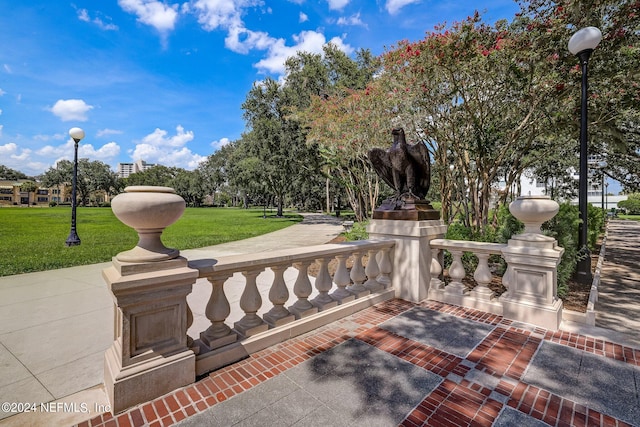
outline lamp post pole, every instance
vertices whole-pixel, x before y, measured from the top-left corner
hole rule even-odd
[[[606,199],[605,204],[607,212],[609,211],[608,202],[608,182],[605,181],[605,193]],[[605,221],[607,218],[607,216],[605,216]]]
[[[599,43],[602,37],[600,30],[594,27],[588,27],[580,30],[573,35],[569,41],[568,46],[570,52],[579,58],[582,70],[581,99],[580,153],[579,186],[579,208],[581,220],[579,227],[578,245],[579,249],[576,273],[576,279],[582,283],[591,283],[593,279],[591,268],[591,259],[588,244],[588,204],[587,200],[588,192],[588,144],[587,121],[587,95],[588,89],[587,68],[590,55]]]
[[[78,161],[77,157],[78,149],[78,145],[81,139],[84,138],[85,132],[81,129],[76,127],[69,130],[70,135],[74,141],[74,163],[72,183],[72,209],[71,228],[70,233],[65,243],[67,247],[80,245],[81,241],[76,230],[76,205],[77,177],[77,169]]]

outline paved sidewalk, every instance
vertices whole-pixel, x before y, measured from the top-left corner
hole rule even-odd
[[[10,276],[0,277],[0,401],[17,403],[30,402],[40,403],[61,400],[65,402],[108,404],[102,387],[104,353],[113,341],[113,303],[101,273],[110,263],[97,264]],[[272,233],[243,240],[204,248],[180,251],[186,258],[216,257],[321,244],[328,242],[343,231],[341,220],[320,214],[303,214],[305,218],[302,222]],[[206,280],[200,279],[194,286],[194,291],[189,297],[195,319],[193,327],[196,335],[210,323],[203,313],[211,288]],[[39,426],[40,419],[29,414],[14,416],[15,411],[7,412],[0,409],[0,424],[24,426],[27,421]],[[66,418],[57,413],[57,423],[75,419],[79,415],[70,413]],[[264,274],[262,278],[266,290],[273,276]],[[240,296],[230,293],[230,302],[237,304]],[[97,408],[89,408],[93,414]]]
[[[627,220],[610,220],[608,227],[608,234],[605,251],[605,260],[602,271],[598,300],[596,307],[596,326],[612,330],[627,336],[635,347],[640,347],[640,222]]]
[[[190,426],[308,426],[331,427],[356,426],[520,426],[569,425],[622,426],[640,425],[640,401],[636,386],[640,381],[640,350],[585,336],[561,331],[555,332],[510,321],[499,316],[434,302],[415,304],[400,300],[390,300],[309,333],[254,354],[244,360],[214,372],[201,381],[133,409],[115,418],[106,414],[79,426],[171,425]]]

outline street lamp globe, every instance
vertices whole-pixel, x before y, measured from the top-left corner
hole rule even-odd
[[[602,39],[602,33],[597,27],[586,27],[576,32],[570,39],[568,43],[568,49],[573,55],[577,55],[582,52],[588,50],[593,51],[598,45]]]
[[[84,138],[85,134],[84,130],[78,127],[74,127],[69,130],[69,134],[74,141],[78,142]]]

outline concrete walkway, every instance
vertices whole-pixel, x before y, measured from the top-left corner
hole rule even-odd
[[[640,347],[640,222],[625,220],[613,220],[609,222],[605,256],[605,260],[602,270],[598,301],[596,305],[596,326],[612,330],[627,336],[636,347]]]
[[[640,425],[640,403],[637,386],[640,382],[640,352],[634,322],[640,318],[640,223],[613,221],[610,226],[596,327],[562,324],[561,331],[551,332],[484,313],[426,301],[418,305],[394,299],[317,330],[255,354],[249,358],[217,371],[195,384],[131,410],[115,418],[108,413],[93,418],[90,425],[171,425],[182,421],[186,425],[312,425],[331,426],[356,425],[493,425],[587,425]],[[107,264],[0,279],[0,391],[0,402],[42,402],[64,396],[63,402],[105,402],[100,386],[68,396],[71,389],[82,390],[102,381],[102,356],[111,339],[111,303],[99,274]],[[265,238],[274,248],[314,245],[313,237],[327,242],[342,229],[339,224],[309,224],[315,217]],[[59,414],[54,418],[42,418],[42,414],[24,414],[6,418],[0,425],[53,425],[69,425],[78,419]],[[231,244],[183,252],[188,256],[242,254],[242,243]],[[246,252],[271,249],[263,239],[249,239]],[[91,414],[102,411],[92,407]]]
[[[102,387],[104,351],[112,344],[113,302],[101,274],[110,263],[97,264],[10,276],[0,277],[0,402],[48,402],[62,399],[66,402],[96,402],[103,405],[108,403]],[[302,222],[278,231],[248,239],[199,249],[180,251],[186,258],[216,257],[314,245],[326,243],[343,231],[341,220],[318,214],[305,214]],[[203,313],[211,288],[207,281],[203,279],[197,282],[189,299],[194,315],[193,333],[197,336],[210,323]],[[0,424],[25,426],[24,422],[38,423],[39,418],[26,414],[14,417],[15,411],[0,411]],[[238,304],[242,287],[231,287],[240,291],[230,293],[230,303]],[[271,278],[268,274],[261,275],[263,289],[268,289]],[[83,414],[65,413],[70,422]]]

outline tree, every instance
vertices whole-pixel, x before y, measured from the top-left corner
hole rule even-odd
[[[589,62],[589,153],[607,160],[606,174],[622,183],[629,190],[640,190],[640,134],[638,126],[640,117],[637,106],[640,101],[640,15],[638,11],[640,4],[637,0],[559,0],[528,0],[520,2],[522,10],[520,19],[531,36],[531,52],[537,52],[541,57],[553,56],[557,58],[552,84],[557,90],[555,97],[560,108],[552,115],[553,125],[547,129],[547,133],[573,140],[576,147],[579,133],[581,74],[577,59],[567,51],[567,43],[571,35],[581,27],[594,26],[600,28],[603,34],[603,40],[594,52]]]
[[[168,167],[160,165],[156,165],[143,171],[130,174],[125,180],[127,186],[143,185],[152,186],[170,186],[171,182],[177,175],[180,171],[180,168],[172,167]]]
[[[31,193],[35,193],[39,187],[34,181],[26,181],[20,185],[20,190],[27,193],[28,194],[27,201],[28,206],[32,205],[31,204],[31,196],[30,198]],[[34,197],[34,203],[35,201],[35,195]]]
[[[103,191],[108,195],[116,193],[122,186],[116,173],[111,171],[108,165],[99,161],[89,161],[87,158],[78,160],[76,191],[81,205],[85,206],[89,203],[91,194],[97,191]],[[68,185],[72,182],[73,176],[73,162],[66,160],[61,160],[55,166],[48,169],[41,177],[43,186],[50,188]]]
[[[177,194],[183,198],[188,206],[196,207],[201,206],[203,199],[207,195],[206,188],[206,184],[204,178],[199,170],[189,171],[180,168],[175,177],[170,182],[170,187],[174,188]]]
[[[330,180],[344,189],[358,221],[367,218],[379,195],[379,187],[377,179],[366,156],[367,149],[376,146],[380,133],[375,133],[376,129],[385,126],[365,114],[354,115],[350,105],[358,95],[356,90],[365,88],[379,68],[379,61],[367,50],[359,50],[354,60],[331,44],[324,47],[323,55],[299,54],[287,61],[287,87],[296,93],[304,93],[296,107],[296,115],[308,131],[306,138],[309,145],[318,145],[318,152],[322,159],[321,168],[326,180]],[[390,126],[384,144],[390,140]],[[331,188],[327,181],[324,188]],[[326,199],[331,200],[330,194],[326,194]]]
[[[635,193],[629,195],[627,200],[625,200],[618,202],[618,207],[627,210],[628,213],[634,215],[640,215],[640,193]]]
[[[264,188],[276,198],[277,204],[277,215],[282,217],[285,197],[292,189],[297,176],[304,176],[308,179],[318,179],[312,172],[315,159],[311,151],[305,142],[304,133],[297,119],[290,115],[290,107],[296,103],[293,93],[288,91],[275,80],[268,78],[259,84],[254,84],[242,106],[249,131],[242,136],[241,143],[246,154],[245,159],[255,158],[259,160],[260,181],[256,181],[264,184]]]
[[[3,165],[0,165],[0,179],[3,180],[11,180],[26,179],[29,177],[28,176],[21,172],[16,170],[14,170]]]

